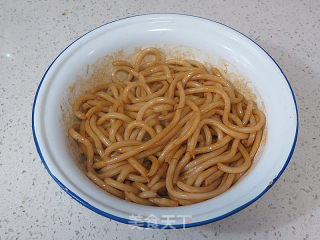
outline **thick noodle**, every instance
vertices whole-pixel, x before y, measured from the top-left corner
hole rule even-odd
[[[79,145],[79,151],[86,158],[87,175],[94,183],[112,195],[138,204],[167,207],[192,204],[212,198],[228,190],[251,166],[261,141],[266,119],[264,113],[256,108],[254,102],[244,98],[221,73],[216,67],[208,69],[198,61],[178,59],[165,61],[160,51],[155,48],[146,48],[139,53],[134,64],[121,60],[113,62],[114,68],[110,77],[111,81],[95,88],[90,92],[77,98],[73,106],[73,112],[80,122],[70,127],[69,134]],[[119,72],[126,74],[121,80]]]

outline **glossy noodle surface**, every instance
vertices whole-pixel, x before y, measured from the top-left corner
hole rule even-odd
[[[120,198],[139,204],[154,206],[175,206],[192,204],[212,198],[228,190],[250,167],[261,142],[266,119],[264,113],[257,109],[254,102],[245,99],[215,67],[207,68],[198,61],[185,59],[165,60],[157,48],[148,48],[139,52],[134,63],[123,61],[113,61],[111,81],[95,88],[90,92],[77,98],[73,106],[73,112],[80,121],[69,128],[69,135],[78,142],[79,152],[85,156],[86,160],[87,175],[93,182],[106,191]]]

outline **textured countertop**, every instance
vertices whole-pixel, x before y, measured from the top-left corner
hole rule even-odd
[[[320,73],[320,2],[315,0],[307,1],[236,1],[201,1],[197,0],[171,1],[87,1],[72,0],[60,1],[31,1],[1,0],[0,5],[0,239],[182,239],[320,239],[320,81],[319,77]],[[286,170],[274,187],[256,202],[233,216],[211,224],[184,230],[162,230],[136,229],[98,215],[75,201],[56,184],[45,169],[36,151],[33,140],[31,126],[31,114],[34,95],[42,76],[55,57],[70,43],[88,31],[104,23],[128,16],[147,13],[164,13],[167,12],[185,13],[212,19],[230,26],[249,36],[271,54],[282,68],[294,90],[299,108],[300,128],[298,142],[292,159]]]

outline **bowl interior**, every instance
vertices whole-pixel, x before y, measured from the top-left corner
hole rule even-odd
[[[63,51],[50,67],[44,77],[35,100],[34,111],[34,134],[41,155],[50,172],[60,183],[68,193],[88,207],[104,215],[123,222],[128,222],[131,215],[141,215],[146,218],[151,214],[160,219],[170,214],[174,220],[174,225],[184,224],[184,220],[181,215],[190,216],[194,225],[216,220],[228,215],[247,205],[263,193],[268,187],[279,175],[290,157],[296,137],[297,119],[296,109],[292,92],[282,72],[273,60],[256,44],[241,34],[223,25],[204,19],[181,15],[172,15],[147,15],[129,18],[114,22],[103,26],[83,36]],[[153,46],[161,48],[169,57],[182,56],[210,63],[226,71],[226,77],[233,82],[238,89],[249,97],[254,99],[260,109],[264,110],[267,118],[266,133],[263,145],[263,150],[255,160],[254,166],[246,176],[228,191],[213,199],[189,206],[170,208],[162,208],[142,206],[120,200],[108,194],[95,185],[84,175],[81,160],[74,150],[74,146],[67,136],[67,129],[74,119],[70,118],[71,104],[75,97],[99,83],[96,79],[103,75],[108,75],[111,59],[124,58],[131,59],[139,48]],[[97,76],[92,78],[92,73]]]

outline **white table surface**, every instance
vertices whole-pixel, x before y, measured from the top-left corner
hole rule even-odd
[[[320,2],[315,0],[311,1],[235,1],[203,1],[199,0],[169,1],[104,1],[33,1],[1,0],[0,5],[0,239],[182,239],[320,239],[320,80]],[[147,230],[133,229],[129,226],[103,217],[86,208],[74,200],[61,189],[47,173],[36,151],[33,140],[31,126],[31,111],[35,92],[44,72],[61,50],[78,37],[90,30],[104,23],[128,16],[147,13],[164,13],[171,12],[191,14],[219,21],[240,31],[254,40],[270,53],[280,65],[288,78],[294,90],[299,108],[300,126],[298,142],[290,164],[275,186],[260,199],[247,208],[232,216],[217,222],[202,226],[184,230]]]

